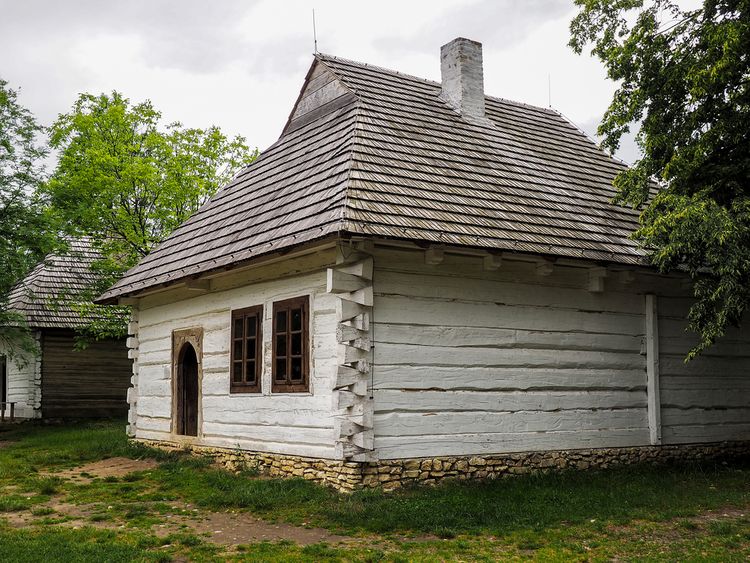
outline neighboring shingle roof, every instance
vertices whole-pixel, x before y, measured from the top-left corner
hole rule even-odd
[[[644,256],[627,236],[638,226],[638,212],[609,203],[615,193],[611,180],[626,166],[608,156],[572,124],[555,111],[486,96],[487,121],[466,120],[439,98],[441,84],[336,57],[317,55],[308,79],[318,63],[324,65],[348,91],[327,114],[287,128],[279,140],[100,298],[102,302],[234,264],[329,235],[346,233],[630,264],[644,264]]]
[[[90,287],[96,280],[96,276],[90,268],[92,263],[101,257],[92,247],[89,238],[69,240],[69,248],[64,254],[50,254],[41,262],[22,280],[14,286],[9,295],[9,309],[24,315],[30,327],[41,328],[77,328],[96,318],[83,317],[70,306],[71,299]]]

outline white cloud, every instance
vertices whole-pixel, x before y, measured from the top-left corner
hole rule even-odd
[[[79,92],[106,92],[117,89],[135,101],[149,98],[168,120],[179,120],[190,126],[219,125],[225,132],[244,135],[250,144],[264,149],[279,136],[311,61],[313,49],[311,3],[301,0],[132,0],[125,2],[94,0],[24,0],[0,0],[0,52],[6,53],[0,73],[14,87],[22,86],[21,100],[46,124],[69,109]],[[575,56],[566,45],[572,6],[565,0],[462,0],[350,2],[339,0],[315,0],[319,50],[429,78],[439,79],[439,45],[460,34],[483,42],[487,93],[538,105],[547,106],[547,77],[552,76],[552,105],[576,123],[586,124],[602,115],[614,90],[598,63],[587,56]]]

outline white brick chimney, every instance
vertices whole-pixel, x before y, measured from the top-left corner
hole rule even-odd
[[[462,115],[477,118],[485,118],[482,48],[481,43],[464,38],[457,38],[441,47],[442,98]]]

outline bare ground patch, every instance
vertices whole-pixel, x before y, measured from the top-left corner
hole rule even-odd
[[[271,523],[256,517],[249,513],[236,511],[216,512],[200,511],[193,517],[185,516],[181,514],[174,515],[162,526],[170,530],[175,527],[187,526],[195,533],[205,537],[210,541],[217,544],[230,546],[265,541],[289,540],[301,545],[308,545],[324,541],[332,543],[352,541],[352,538],[335,535],[324,529],[302,527],[284,523]]]
[[[302,527],[284,523],[270,523],[245,512],[213,512],[197,510],[187,504],[177,503],[173,505],[174,512],[166,513],[161,516],[162,522],[151,527],[150,531],[161,538],[177,531],[190,531],[218,545],[230,546],[265,541],[289,540],[303,546],[324,541],[330,543],[349,542],[353,539],[333,534],[324,529]],[[127,521],[121,518],[99,521],[90,519],[95,510],[95,505],[78,505],[54,499],[42,505],[52,510],[50,514],[39,516],[28,510],[2,514],[9,524],[15,527],[25,527],[40,523],[44,518],[61,519],[53,525],[77,528],[85,526],[91,526],[102,529],[121,529],[127,525]]]
[[[48,473],[46,475],[58,477],[78,483],[89,483],[95,478],[122,477],[135,472],[150,470],[158,466],[158,462],[151,459],[132,459],[121,457],[115,457],[89,463],[72,469]]]

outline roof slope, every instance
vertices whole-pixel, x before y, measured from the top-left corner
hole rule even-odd
[[[41,262],[22,280],[15,285],[9,295],[9,309],[24,315],[30,327],[43,328],[76,328],[90,322],[95,317],[82,317],[70,307],[71,299],[79,295],[96,281],[96,275],[91,269],[91,264],[102,256],[92,248],[89,238],[70,239],[69,248],[64,254],[50,254]]]
[[[326,55],[317,55],[305,83],[324,93],[325,72],[347,93],[326,104],[326,111],[311,112],[298,120],[299,101],[280,139],[99,299],[105,301],[248,260],[261,255],[334,234],[347,233],[632,264],[643,263],[643,256],[628,236],[638,225],[638,213],[612,204],[612,179],[625,165],[613,159],[557,112],[486,96],[486,120],[466,120],[439,98],[441,84],[387,70]]]
[[[464,119],[440,99],[441,84],[327,56],[323,59],[362,100],[349,187],[345,230],[358,233],[554,255],[626,263],[640,263],[641,254],[628,236],[637,225],[638,213],[609,203],[615,193],[611,181],[625,166],[611,158],[557,112],[486,96],[486,121]]]

